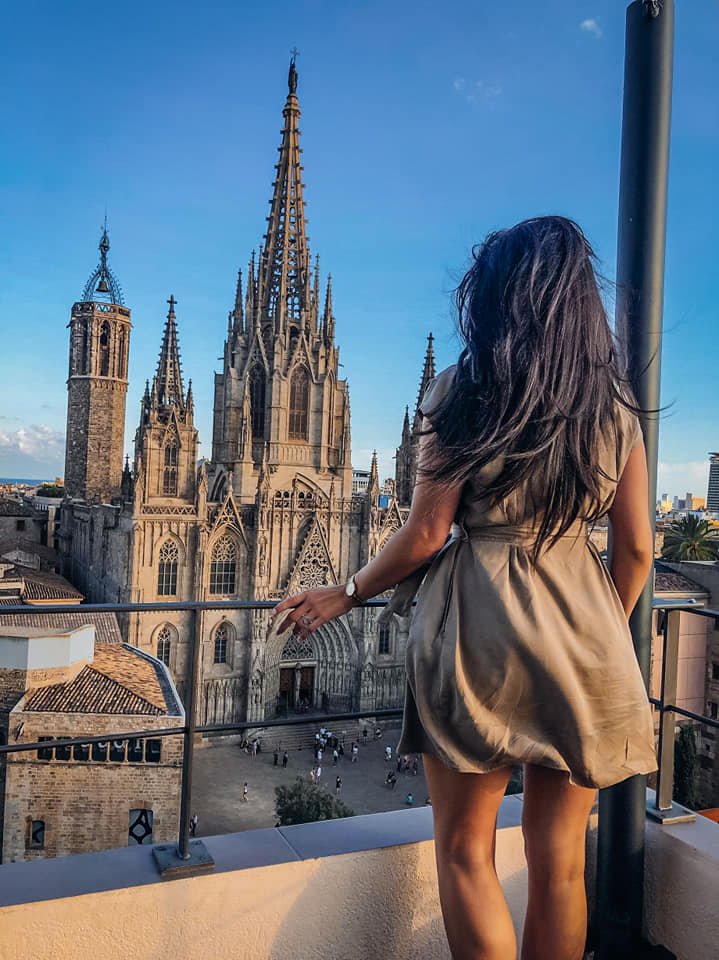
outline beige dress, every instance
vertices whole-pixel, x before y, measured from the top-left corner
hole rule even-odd
[[[525,762],[569,772],[572,783],[598,789],[657,768],[650,708],[621,603],[607,570],[581,521],[532,567],[530,555],[532,516],[526,516],[527,490],[519,491],[495,507],[477,495],[497,477],[501,464],[494,461],[464,485],[451,540],[436,557],[422,581],[411,621],[406,661],[408,681],[399,753],[423,752],[435,755],[451,768],[463,772],[481,772]],[[642,440],[637,418],[618,404],[615,435],[602,441],[601,464],[610,478],[619,478],[631,449]],[[428,416],[452,383],[455,368],[451,366],[430,383],[421,404]],[[395,612],[407,612],[422,573],[399,587],[389,607]],[[605,480],[604,508],[611,507],[617,479]]]

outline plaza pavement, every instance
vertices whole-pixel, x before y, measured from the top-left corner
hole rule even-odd
[[[298,775],[309,781],[313,758],[312,749],[290,750],[288,767],[283,770],[281,753],[278,767],[273,766],[272,740],[266,736],[261,752],[254,757],[223,739],[209,740],[194,750],[191,812],[198,815],[197,836],[207,836],[275,826],[276,821],[274,788],[279,785],[291,785]],[[331,750],[323,756],[321,786],[334,794],[336,775],[341,776],[343,782],[340,798],[358,815],[407,808],[407,792],[413,793],[414,807],[423,805],[428,794],[420,756],[418,775],[399,773],[394,790],[384,785],[389,769],[396,773],[396,757],[394,750],[399,734],[398,730],[386,730],[381,740],[360,744],[359,761],[350,763],[350,742],[345,743],[345,756],[334,768]],[[393,760],[387,763],[384,758],[387,743],[393,747]],[[248,783],[248,802],[241,801],[244,781]]]

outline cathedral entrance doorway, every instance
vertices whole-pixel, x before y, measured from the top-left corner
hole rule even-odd
[[[292,666],[280,665],[279,702],[278,706],[280,710],[300,712],[313,708],[314,694],[315,666],[298,662]]]

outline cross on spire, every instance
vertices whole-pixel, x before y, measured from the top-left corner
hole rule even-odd
[[[179,302],[175,299],[173,293],[167,302],[170,306],[168,317],[170,315],[174,316],[175,310],[174,312],[174,308],[177,304]]]

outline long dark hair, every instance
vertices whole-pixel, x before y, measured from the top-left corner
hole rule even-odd
[[[473,263],[456,290],[459,332],[464,343],[452,387],[432,413],[428,463],[423,473],[436,482],[460,483],[502,454],[504,466],[484,494],[497,504],[529,478],[541,476],[541,496],[533,555],[536,562],[545,544],[550,547],[580,518],[593,523],[601,511],[601,479],[607,476],[599,464],[599,439],[614,427],[616,402],[638,412],[626,380],[620,371],[614,341],[599,292],[592,261],[597,258],[577,223],[559,216],[528,219],[507,230],[495,231],[473,250]]]

